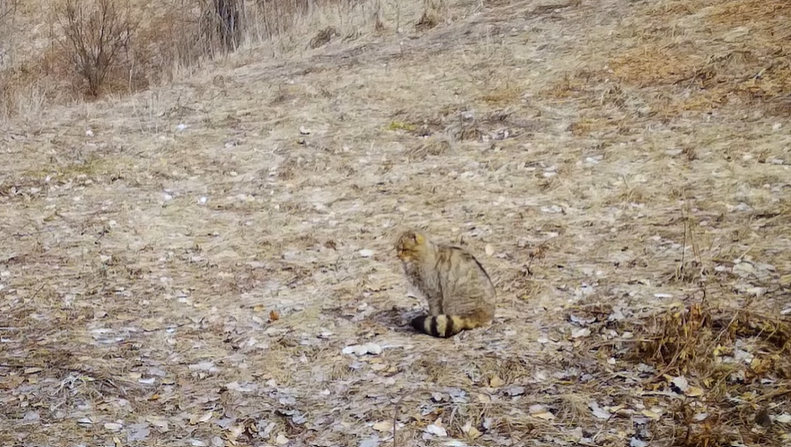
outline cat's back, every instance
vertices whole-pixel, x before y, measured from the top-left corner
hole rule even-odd
[[[453,294],[464,293],[494,298],[495,290],[490,277],[482,265],[472,253],[465,248],[457,245],[445,244],[439,244],[437,248],[439,261],[437,265],[441,275],[444,275],[446,284],[453,287]]]

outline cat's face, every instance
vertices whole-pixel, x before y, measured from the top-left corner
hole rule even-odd
[[[424,235],[414,230],[407,230],[400,235],[395,246],[397,254],[397,257],[403,261],[408,261],[417,258],[424,249],[425,251],[426,239]]]

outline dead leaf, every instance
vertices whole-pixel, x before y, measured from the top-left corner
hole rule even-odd
[[[782,414],[775,417],[774,416],[774,421],[779,423],[786,424],[791,423],[791,414],[785,413]]]
[[[165,433],[169,431],[169,425],[168,420],[163,417],[159,416],[146,416],[146,421],[158,428],[160,433]]]
[[[704,389],[696,386],[690,386],[687,390],[685,394],[690,397],[698,397],[704,394]]]
[[[572,332],[571,336],[575,339],[580,338],[587,337],[591,335],[591,330],[587,328],[581,328],[573,331]]]
[[[463,433],[467,435],[470,439],[476,439],[481,436],[481,432],[474,427],[470,421],[467,421],[462,427],[461,429]]]
[[[689,387],[689,384],[686,378],[682,376],[677,376],[679,377],[674,377],[671,381],[672,385],[673,385],[682,393],[686,393]]]
[[[605,420],[611,418],[611,413],[606,410],[601,408],[597,402],[591,401],[588,405],[591,410],[594,417]]]
[[[393,426],[393,422],[391,421],[380,421],[382,422],[378,422],[373,425],[373,429],[380,432],[387,432],[392,430]]]
[[[227,437],[230,441],[234,441],[241,435],[244,430],[244,426],[243,424],[239,424],[237,425],[231,426],[229,430],[228,431]]]
[[[104,426],[105,429],[111,431],[116,432],[120,431],[123,427],[123,424],[119,423],[105,423]]]
[[[275,310],[271,310],[269,314],[269,320],[272,321],[278,321],[280,317],[279,312]]]
[[[426,427],[425,431],[430,434],[440,437],[447,437],[447,432],[445,428],[440,426],[441,425],[434,424],[430,424]]]
[[[212,418],[213,414],[213,411],[209,411],[204,414],[200,416],[196,415],[192,415],[190,419],[190,425],[194,425],[198,423],[203,423],[208,421]]]
[[[504,385],[505,383],[499,376],[495,375],[490,378],[489,383],[490,387],[494,388],[498,388]]]
[[[645,409],[641,411],[641,415],[642,414],[647,417],[654,420],[658,420],[661,416],[662,415],[658,413],[647,409]]]

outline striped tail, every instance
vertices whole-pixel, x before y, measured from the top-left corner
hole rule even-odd
[[[473,329],[484,325],[487,322],[481,322],[474,318],[451,315],[440,315],[434,316],[424,315],[415,318],[411,320],[411,326],[418,331],[435,337],[448,338],[453,336],[466,329]]]

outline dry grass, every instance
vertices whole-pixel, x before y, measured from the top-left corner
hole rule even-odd
[[[446,443],[426,430],[472,445],[715,446],[739,442],[749,446],[787,444],[790,419],[788,346],[791,275],[789,129],[779,108],[787,92],[781,58],[759,78],[745,80],[741,75],[765,67],[788,23],[765,14],[785,15],[784,4],[714,1],[607,2],[447,2],[432,6],[436,26],[414,28],[428,8],[421,1],[359,5],[343,21],[335,3],[297,20],[289,32],[147,91],[68,106],[51,106],[1,124],[0,191],[0,409],[0,444],[317,445],[430,445]],[[500,298],[493,327],[441,341],[414,333],[406,322],[423,304],[407,294],[391,245],[397,231],[419,225],[439,238],[470,246],[495,278]],[[384,348],[380,355],[344,355],[344,347],[369,342]],[[761,19],[746,24],[734,16],[750,6]],[[312,38],[332,26],[338,33],[311,49]],[[749,25],[747,36],[725,39],[723,32]]]
[[[175,2],[143,2],[139,0],[93,0],[75,3],[68,0],[26,2],[21,5],[15,0],[7,0],[0,3],[0,120],[18,116],[32,122],[47,107],[91,100],[98,96],[117,98],[189,76],[205,67],[226,65],[228,56],[238,49],[256,48],[268,57],[299,53],[335,42],[357,41],[364,34],[381,34],[388,29],[402,30],[405,20],[417,21],[412,8],[419,5],[401,5],[401,1],[354,2],[342,0],[325,0],[314,2],[299,0],[260,1],[256,0],[194,0]],[[233,29],[229,30],[226,22],[233,23]],[[104,15],[90,14],[103,10]]]
[[[675,425],[652,424],[657,436],[675,439],[674,445],[685,446],[725,445],[738,442],[748,445],[775,445],[787,436],[783,428],[774,422],[772,415],[789,413],[788,399],[791,364],[788,360],[788,351],[791,346],[791,319],[734,308],[712,308],[705,301],[674,305],[656,314],[620,323],[601,324],[603,339],[606,325],[620,333],[635,334],[635,339],[617,339],[612,342],[593,342],[589,349],[597,354],[622,361],[642,373],[637,375],[644,396],[653,396],[652,403],[670,411]],[[613,389],[610,395],[619,395],[623,383],[616,379],[603,386]],[[642,413],[650,419],[656,419],[654,414]]]

